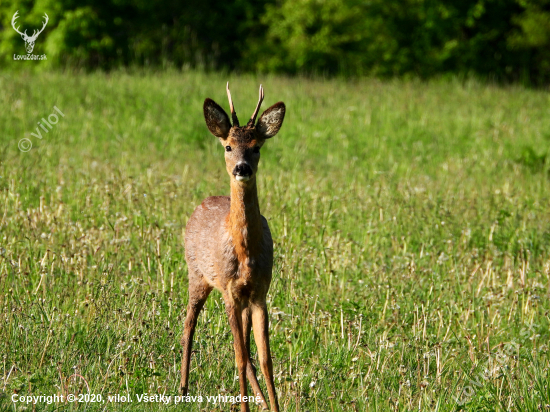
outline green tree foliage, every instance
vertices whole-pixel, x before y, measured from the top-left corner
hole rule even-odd
[[[123,65],[182,65],[235,68],[238,64],[242,49],[247,37],[259,35],[257,28],[261,25],[256,18],[263,12],[264,2],[252,1],[220,2],[213,0],[192,0],[186,1],[168,0],[160,3],[144,0],[105,0],[101,1],[47,0],[30,1],[15,0],[0,2],[0,50],[1,60],[4,66],[13,62],[13,54],[25,54],[21,38],[11,27],[12,16],[18,9],[20,17],[18,23],[32,34],[32,29],[39,27],[43,14],[47,12],[51,20],[36,44],[44,45],[39,53],[47,52],[48,60],[45,65],[111,68]]]
[[[269,6],[263,18],[266,25],[270,22],[266,37],[270,55],[261,62],[260,68],[293,72],[305,70],[333,73],[342,72],[349,74],[376,74],[385,76],[410,74],[426,77],[439,73],[455,72],[464,73],[472,72],[501,78],[518,76],[529,60],[521,43],[515,48],[510,48],[507,40],[513,30],[523,33],[516,20],[526,8],[514,0],[449,0],[445,1],[411,0],[392,1],[376,0],[367,1],[347,0],[283,0],[279,6]],[[550,33],[548,25],[538,30]]]
[[[525,74],[541,81],[548,82],[550,79],[550,0],[536,0],[532,1],[519,1],[523,9],[522,13],[514,16],[513,21],[518,28],[508,37],[508,44],[512,50],[524,50],[527,55],[525,59],[526,63],[530,65],[529,70],[525,70]]]
[[[238,0],[234,2],[220,2],[212,0],[167,1],[160,3],[143,0],[39,0],[34,2],[21,0],[5,0],[0,3],[0,63],[4,66],[13,66],[13,54],[24,54],[22,40],[9,24],[14,12],[19,9],[21,26],[31,29],[39,27],[44,11],[50,16],[50,22],[37,43],[49,59],[39,65],[111,68],[121,66],[186,66],[289,73],[316,73],[351,76],[374,75],[381,76],[410,75],[424,78],[439,74],[474,74],[497,79],[547,82],[550,78],[550,0]]]

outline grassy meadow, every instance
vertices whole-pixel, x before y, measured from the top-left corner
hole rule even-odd
[[[229,194],[229,179],[224,168],[223,148],[206,128],[202,112],[203,99],[210,96],[228,111],[225,83],[229,80],[236,108],[243,124],[255,107],[259,82],[266,93],[263,109],[282,99],[288,107],[282,130],[262,148],[258,185],[262,214],[268,219],[275,242],[274,277],[269,294],[270,332],[276,385],[282,411],[537,411],[550,409],[549,337],[550,283],[550,95],[545,91],[485,85],[472,81],[351,81],[209,74],[192,72],[90,74],[0,73],[0,411],[121,411],[146,410],[230,411],[238,405],[203,403],[168,405],[137,402],[135,394],[178,394],[181,339],[187,299],[187,274],[183,245],[185,225],[194,208],[207,196]],[[238,395],[232,340],[220,292],[213,292],[200,316],[194,342],[190,379],[190,395]],[[13,404],[12,395],[49,395],[86,393],[132,395],[134,402]],[[55,112],[54,105],[65,115],[37,139],[37,122]],[[19,140],[29,138],[33,147],[26,153],[18,149]]]

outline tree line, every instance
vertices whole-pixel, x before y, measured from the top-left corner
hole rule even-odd
[[[231,2],[208,0],[165,1],[131,0],[7,0],[0,3],[0,63],[4,68],[14,66],[13,55],[26,53],[21,38],[10,23],[15,12],[19,11],[17,23],[30,34],[42,26],[44,13],[49,15],[48,24],[37,40],[36,53],[45,53],[48,60],[32,63],[47,67],[71,67],[108,70],[119,67],[192,67],[206,69],[354,77],[359,76],[410,76],[427,78],[438,75],[474,75],[498,80],[546,84],[550,78],[550,0],[238,0]]]

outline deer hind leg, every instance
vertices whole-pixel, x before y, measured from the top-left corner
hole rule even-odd
[[[260,403],[263,409],[266,410],[268,409],[266,400],[262,392],[256,376],[256,370],[252,364],[250,355],[251,353],[250,348],[251,320],[251,311],[248,305],[242,311],[242,317],[243,333],[246,350],[248,357],[247,367],[246,371],[248,380],[252,387],[253,392],[255,399],[258,395],[261,398]]]
[[[180,390],[183,395],[187,395],[188,389],[190,362],[193,337],[199,314],[208,296],[212,289],[212,287],[206,283],[202,277],[193,276],[190,271],[189,282],[189,300],[183,335],[181,341],[183,348],[182,357]]]
[[[257,304],[251,305],[252,311],[252,318],[255,340],[258,351],[259,359],[262,372],[265,378],[268,392],[271,410],[275,412],[279,412],[279,406],[274,384],[272,360],[270,351],[269,338],[269,332],[268,328],[269,324],[267,307],[265,302]]]
[[[234,339],[234,346],[235,356],[239,374],[239,382],[241,399],[245,396],[247,396],[247,389],[246,372],[248,361],[248,355],[243,336],[242,311],[241,302],[235,301],[228,296],[224,295],[225,304],[230,326]],[[249,412],[249,407],[248,402],[241,401],[241,412]]]

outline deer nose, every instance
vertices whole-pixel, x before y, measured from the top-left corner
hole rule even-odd
[[[253,173],[252,169],[249,164],[244,162],[239,162],[235,167],[233,171],[233,175],[238,179],[236,180],[247,180],[251,177]]]

